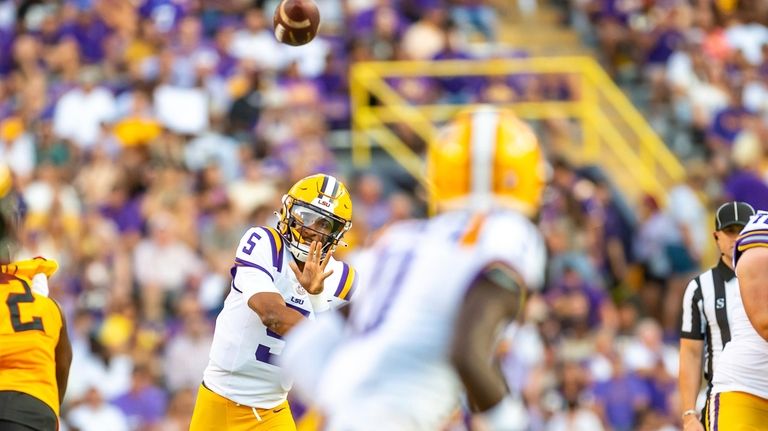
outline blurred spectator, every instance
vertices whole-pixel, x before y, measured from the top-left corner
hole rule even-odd
[[[610,379],[613,373],[612,359],[616,349],[617,340],[613,329],[602,328],[595,334],[594,341],[594,351],[592,356],[587,361],[586,367],[587,367],[591,381],[596,383],[606,381]]]
[[[82,70],[79,79],[79,86],[65,93],[56,104],[53,121],[54,132],[59,136],[71,140],[76,147],[81,150],[89,150],[95,144],[100,133],[101,124],[113,121],[116,107],[114,97],[109,90],[99,85],[98,69],[93,68]]]
[[[681,233],[676,225],[669,215],[662,210],[654,197],[645,195],[640,205],[639,224],[635,244],[635,255],[644,270],[645,279],[648,283],[641,293],[644,297],[645,303],[648,310],[661,310],[663,298],[666,293],[666,281],[673,273],[673,259],[678,258],[682,261],[686,260],[685,250]],[[656,317],[661,318],[660,311]]]
[[[240,167],[238,142],[229,136],[222,134],[220,129],[212,128],[207,132],[188,142],[185,147],[185,159],[187,168],[194,172],[204,171],[213,164],[216,164],[219,171],[226,183],[240,176]],[[212,118],[210,123],[214,126],[220,125],[221,119],[217,118]]]
[[[668,195],[668,204],[666,210],[681,231],[686,249],[695,262],[700,262],[704,253],[710,230],[709,223],[709,218],[706,208],[706,188],[709,168],[701,161],[688,163],[686,181],[672,188]]]
[[[646,318],[637,324],[637,337],[626,344],[623,355],[625,364],[629,370],[638,373],[638,375],[659,378],[663,376],[667,378],[677,375],[678,359],[676,348],[663,343],[661,327],[656,321]]]
[[[461,27],[465,33],[470,34],[474,31],[478,32],[484,37],[487,42],[496,42],[496,14],[489,2],[482,0],[454,0],[450,9],[450,15],[457,25]]]
[[[72,162],[74,156],[74,152],[69,143],[59,138],[54,134],[53,125],[47,118],[39,123],[39,128],[34,137],[36,146],[35,162],[38,167],[44,164],[50,164],[58,168],[67,168]]]
[[[390,209],[388,204],[384,195],[383,185],[380,178],[376,175],[372,174],[363,174],[352,184],[353,203],[356,214],[360,214],[360,220],[363,220],[369,230],[375,231],[384,225],[390,218]]]
[[[372,22],[370,26],[360,24],[369,17],[362,13],[357,19],[357,25],[360,27],[356,29],[371,47],[370,51],[372,55],[373,59],[385,61],[394,59],[397,56],[399,39],[404,28],[400,17],[396,10],[390,7],[376,7],[370,11]]]
[[[563,275],[558,279],[552,282],[546,294],[547,301],[551,307],[555,317],[561,321],[561,329],[566,332],[574,330],[587,330],[596,328],[602,323],[615,321],[615,311],[611,302],[607,300],[605,293],[599,288],[584,281],[578,271],[574,267],[566,266]]]
[[[243,223],[242,217],[235,213],[229,202],[223,201],[213,208],[208,220],[204,222],[200,234],[200,245],[202,254],[210,271],[202,280],[197,297],[204,310],[211,312],[219,310],[222,304],[222,299],[229,290],[232,262],[230,254],[237,245],[242,234],[248,227]]]
[[[566,405],[564,409],[556,413],[548,422],[546,427],[546,431],[585,431],[590,430],[599,431],[603,430],[603,426],[598,416],[590,409],[584,405],[585,396],[584,392],[587,386],[587,379],[582,368],[577,363],[565,363],[562,369],[562,382],[560,390]]]
[[[172,394],[165,417],[156,427],[157,431],[188,431],[190,422],[194,408],[194,392],[190,389],[182,389]]]
[[[175,334],[166,347],[163,370],[164,370],[165,382],[169,390],[173,392],[182,391],[186,389],[196,391],[199,386],[202,374],[208,362],[208,357],[212,340],[212,332],[209,324],[204,318],[198,305],[193,305],[191,310],[187,311],[181,316],[182,326],[181,330]]]
[[[161,212],[153,215],[149,222],[150,238],[140,241],[137,245],[134,252],[134,275],[141,288],[144,314],[148,319],[153,320],[161,319],[169,305],[182,291],[201,276],[202,265],[199,259],[193,251],[179,239],[174,219],[170,214]]]
[[[418,60],[425,60],[430,59],[443,50],[445,41],[444,32],[446,14],[444,9],[440,7],[434,6],[427,9],[421,19],[408,28],[403,35],[402,46],[403,53],[407,59]]]
[[[133,327],[132,323],[125,319],[121,319],[105,326],[108,330],[101,335],[94,333],[89,335],[88,349],[77,350],[73,358],[72,370],[77,370],[70,379],[66,397],[74,402],[81,400],[86,394],[91,386],[98,385],[99,389],[99,395],[111,399],[127,392],[130,386],[130,376],[133,365],[133,359],[118,348],[124,347]],[[110,337],[115,338],[106,342],[100,340]]]
[[[209,126],[209,117],[207,111],[207,96],[203,88],[195,87],[186,87],[163,84],[156,88],[153,96],[154,102],[154,109],[161,124],[173,132],[183,134],[199,134],[205,131]]]
[[[611,356],[612,375],[608,380],[596,383],[593,390],[597,410],[607,428],[619,431],[633,431],[638,424],[641,414],[649,407],[651,395],[647,385],[637,375],[626,369],[620,356],[616,354]]]
[[[388,201],[390,217],[389,222],[391,223],[413,218],[416,214],[412,197],[405,193],[400,192],[396,192],[391,194]]]
[[[17,176],[24,185],[32,178],[37,161],[35,143],[29,132],[25,131],[25,127],[22,119],[16,116],[7,118],[0,123],[0,161],[8,165],[15,176]]]
[[[122,236],[123,240],[130,250],[137,243],[144,225],[144,221],[141,213],[142,197],[137,186],[131,184],[125,179],[117,179],[115,184],[109,189],[107,197],[100,200],[100,211],[102,215],[113,222]],[[106,176],[110,176],[114,173],[109,162],[105,161],[102,172]],[[82,188],[110,183],[99,177],[103,181],[86,181]],[[98,163],[90,167],[94,169],[100,168]]]
[[[245,27],[235,32],[230,49],[233,56],[241,60],[248,60],[254,62],[259,68],[273,69],[279,69],[285,66],[285,48],[277,41],[269,28],[264,12],[260,8],[252,7],[247,10],[244,15],[244,21]]]
[[[720,170],[723,176],[723,194],[726,199],[744,201],[756,208],[768,208],[768,185],[762,176],[758,164],[763,157],[761,148],[756,145],[752,145],[745,139],[751,139],[747,137],[739,143],[738,151],[733,154],[732,162],[726,159],[715,159],[716,169]]]
[[[730,90],[728,105],[715,112],[707,136],[709,149],[713,153],[717,153],[722,152],[727,154],[732,147],[735,139],[742,130],[747,122],[747,118],[753,114],[745,109],[742,102],[742,93],[741,88]]]
[[[768,43],[768,29],[762,23],[754,21],[746,22],[741,21],[738,16],[734,15],[730,17],[725,33],[725,37],[726,41],[733,50],[740,51],[744,55],[747,61],[753,65],[758,65],[763,62],[762,51],[762,47]]]
[[[132,429],[129,426],[127,419],[119,409],[105,402],[100,391],[96,386],[92,386],[87,392],[84,402],[71,410],[67,417],[68,422],[75,428],[81,431],[97,431],[107,429],[117,431],[128,431]]]
[[[246,164],[243,177],[229,185],[227,189],[227,194],[235,209],[240,215],[250,215],[261,206],[270,204],[280,197],[277,190],[278,185],[273,177],[268,173],[266,168],[263,164],[256,161],[251,161]]]
[[[120,409],[125,417],[128,424],[128,428],[132,430],[138,430],[153,426],[161,420],[165,412],[167,400],[165,392],[157,386],[153,384],[153,379],[148,368],[144,366],[136,366],[133,370],[131,386],[130,390],[126,393],[111,402]]]
[[[131,295],[132,277],[132,271],[129,251],[121,247],[114,247],[110,244],[121,244],[121,239],[115,225],[105,218],[94,209],[85,214],[83,221],[83,233],[78,242],[77,253],[77,266],[82,269],[82,274],[73,275],[73,281],[79,284],[81,291],[81,301],[80,306],[93,311],[104,309],[105,305],[115,302],[119,304],[128,301]]]
[[[246,87],[239,96],[233,102],[228,113],[229,132],[233,135],[239,137],[241,136],[250,137],[252,132],[259,120],[263,101],[262,100],[261,88],[262,82],[261,73],[257,70],[251,70],[246,73]]]
[[[62,178],[62,172],[51,165],[41,165],[37,171],[37,178],[27,186],[24,195],[25,202],[27,206],[27,225],[32,228],[41,228],[53,220],[59,220],[64,223],[69,234],[74,233],[79,227],[81,208],[80,200],[75,189]]]
[[[588,209],[588,216],[594,232],[594,241],[593,245],[596,264],[602,273],[609,288],[615,286],[625,279],[628,273],[629,265],[632,259],[632,237],[633,231],[632,220],[627,217],[626,210],[621,205],[610,185],[606,180],[596,182],[595,186],[594,205]]]
[[[624,347],[624,360],[628,368],[644,379],[650,395],[650,410],[665,415],[674,410],[670,404],[670,398],[676,388],[679,358],[676,348],[663,343],[661,326],[655,321],[648,319],[639,322],[637,329],[637,338]]]
[[[114,133],[118,141],[123,145],[129,147],[149,144],[161,134],[161,126],[155,118],[152,109],[151,95],[146,91],[138,91],[133,91],[130,96],[130,110],[127,115],[117,122],[114,127]]]
[[[594,190],[590,181],[580,176],[573,165],[563,157],[554,157],[552,161],[553,172],[550,186],[545,196],[541,212],[541,228],[547,242],[552,255],[549,265],[549,278],[558,280],[567,265],[580,273],[583,278],[589,281],[596,281],[596,271],[586,251],[589,244],[595,240],[589,238],[594,232],[586,227],[589,222],[586,211],[589,206],[589,202],[593,197],[590,190]]]

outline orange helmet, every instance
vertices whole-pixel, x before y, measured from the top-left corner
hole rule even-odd
[[[530,216],[538,211],[546,179],[546,162],[538,141],[532,130],[511,111],[491,106],[483,106],[460,112],[451,122],[442,129],[437,138],[428,148],[427,167],[432,205],[440,210],[468,204],[482,205],[490,201],[515,208]]]

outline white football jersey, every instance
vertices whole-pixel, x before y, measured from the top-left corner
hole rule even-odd
[[[518,272],[529,288],[538,289],[544,281],[546,254],[543,238],[533,223],[518,213],[501,209],[482,213],[463,211],[450,212],[429,220],[404,222],[390,228],[371,249],[361,254],[356,262],[365,291],[356,299],[349,322],[351,332],[329,360],[319,383],[319,405],[329,418],[329,429],[348,430],[369,429],[372,422],[378,431],[438,430],[458,405],[462,391],[461,383],[450,362],[449,356],[455,323],[462,301],[473,281],[485,267],[494,262],[506,264]]]
[[[738,391],[751,394],[768,399],[768,342],[759,335],[750,322],[743,305],[741,295],[737,295],[733,309],[733,316],[730,323],[732,338],[721,353],[718,364],[714,374],[713,385],[713,394],[724,392]],[[750,221],[741,233],[736,243],[736,248],[734,254],[734,264],[736,264],[743,251],[751,247],[768,247],[768,212],[760,211],[751,217]]]
[[[285,401],[292,383],[281,376],[280,368],[276,364],[285,343],[281,336],[266,328],[257,314],[247,304],[249,297],[260,292],[273,292],[281,294],[287,306],[299,312],[309,319],[315,319],[315,313],[307,293],[299,284],[288,263],[294,258],[283,244],[283,239],[275,229],[264,227],[253,227],[246,232],[239,243],[233,268],[231,289],[217,318],[209,363],[204,373],[203,383],[214,392],[237,403],[251,407],[271,408]],[[354,269],[347,264],[331,258],[327,268],[335,271],[326,281],[322,294],[331,308],[336,308],[347,302],[356,292],[358,278]]]

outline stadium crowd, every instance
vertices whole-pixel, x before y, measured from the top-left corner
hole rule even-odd
[[[485,0],[351,1],[318,0],[323,19],[321,36],[310,45],[293,49],[275,42],[270,23],[274,2],[170,0],[10,0],[0,4],[0,159],[11,167],[24,205],[23,255],[55,258],[61,267],[50,287],[68,315],[75,354],[63,416],[65,430],[186,430],[211,341],[213,322],[229,286],[234,247],[248,225],[274,224],[282,193],[297,179],[316,172],[334,173],[345,179],[354,197],[353,229],[347,237],[350,254],[391,222],[423,214],[420,191],[399,173],[353,172],[332,150],[350,124],[346,72],[350,63],[368,60],[471,58],[468,39],[497,40],[493,10]],[[524,395],[535,430],[670,430],[679,424],[676,402],[678,299],[690,274],[714,262],[702,261],[709,241],[711,207],[730,196],[768,209],[764,156],[768,88],[763,43],[768,37],[758,2],[645,2],[644,9],[622,10],[620,1],[580,1],[571,11],[586,28],[597,29],[599,44],[616,73],[632,63],[655,90],[652,109],[673,113],[715,170],[692,162],[687,181],[673,189],[666,207],[649,195],[632,209],[598,170],[578,167],[553,154],[551,183],[540,218],[551,256],[547,290],[529,299],[525,323],[512,328],[498,351],[511,385]],[[570,98],[573,90],[565,77],[504,79],[404,79],[394,84],[409,101],[496,102],[541,98]]]

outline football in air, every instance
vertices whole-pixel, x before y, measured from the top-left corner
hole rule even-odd
[[[277,40],[288,45],[297,46],[303,45],[313,40],[317,33],[320,19],[319,9],[313,0],[281,0],[275,10],[273,19],[274,29],[274,33]]]

